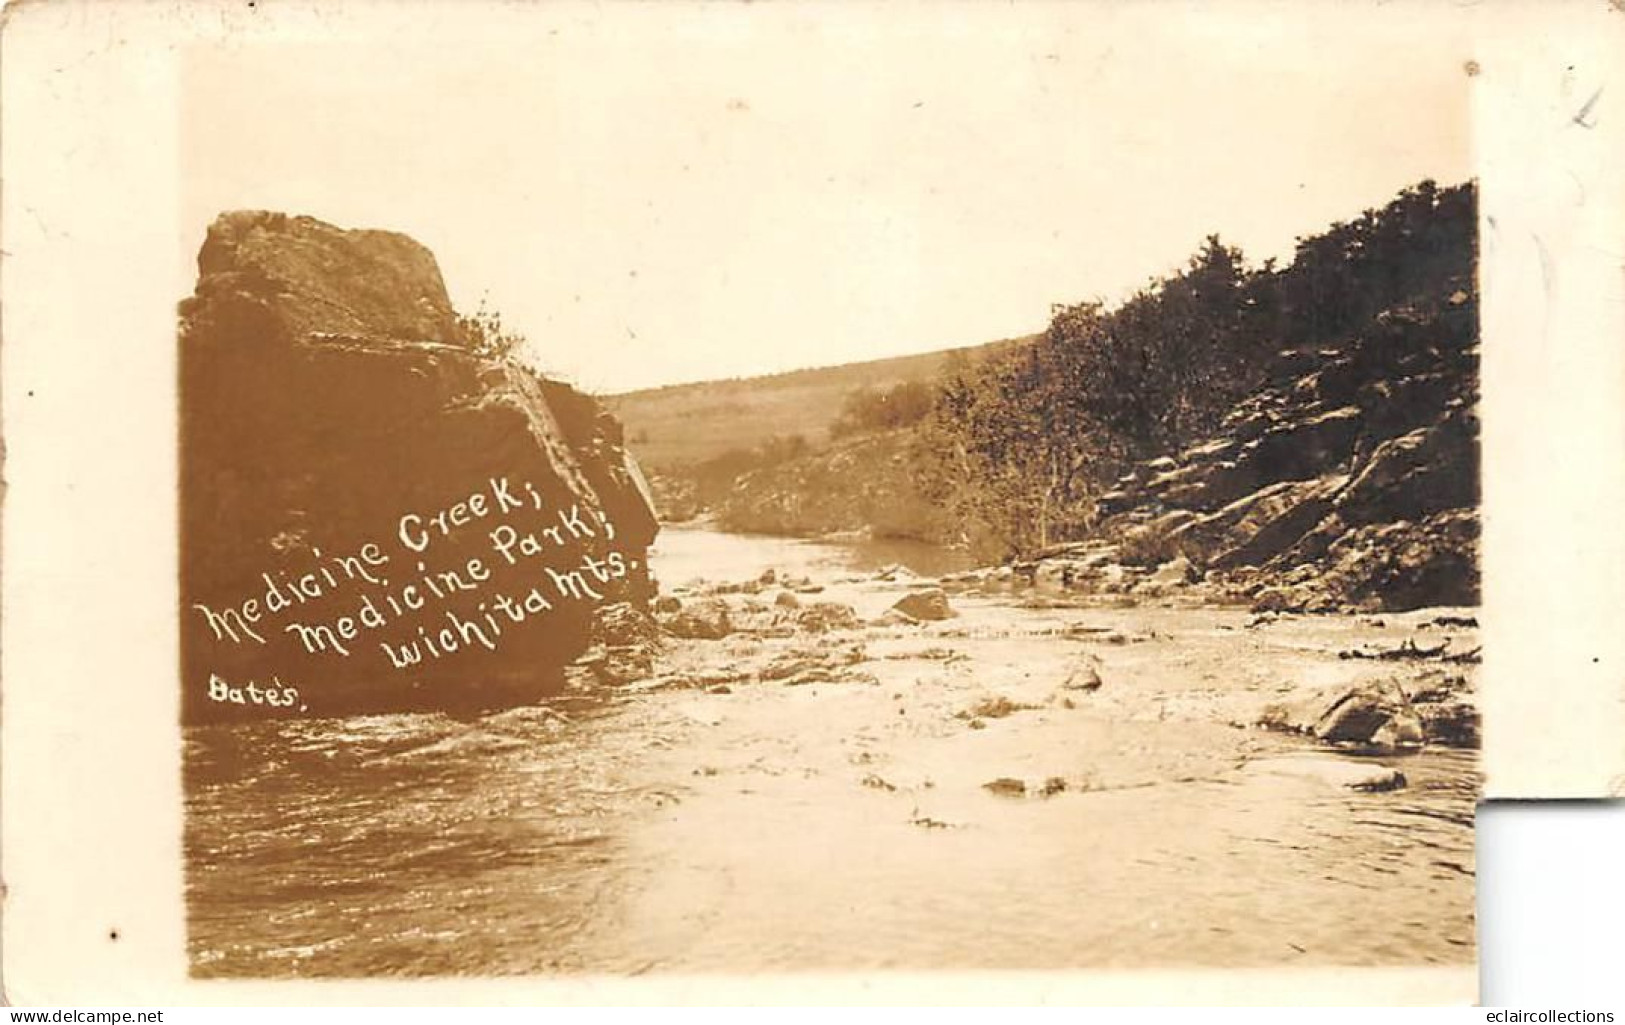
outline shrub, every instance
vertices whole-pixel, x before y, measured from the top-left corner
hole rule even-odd
[[[525,338],[518,333],[506,330],[503,326],[500,314],[489,307],[486,300],[482,298],[474,313],[469,315],[457,314],[457,324],[469,349],[481,357],[499,359],[508,357],[524,344]]]

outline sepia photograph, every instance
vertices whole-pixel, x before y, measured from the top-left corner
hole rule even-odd
[[[1625,794],[1619,508],[1625,419],[1616,137],[1606,85],[1625,39],[1619,13],[1441,2],[592,3],[96,5],[14,4],[0,20],[4,304],[3,988],[9,1003],[296,1004],[870,1003],[1455,1004],[1494,999],[1508,934],[1558,949],[1556,932],[1508,927],[1488,801]],[[1597,887],[1573,914],[1604,916]]]
[[[1221,5],[1186,18],[1093,6],[1052,36],[975,8],[902,22],[809,6],[785,18],[716,6],[621,21],[628,34],[536,17],[537,35],[479,52],[286,46],[199,52],[183,66],[181,204],[196,286],[179,304],[180,632],[189,971],[201,978],[1429,966],[1473,963],[1479,589],[1478,220],[1467,99],[1475,68],[1463,52],[1328,13],[1255,27]]]

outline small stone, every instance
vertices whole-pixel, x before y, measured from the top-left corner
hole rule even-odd
[[[957,614],[950,605],[945,592],[938,588],[931,588],[907,594],[892,606],[892,610],[902,614],[912,620],[919,621],[923,620],[938,621],[950,618]]]
[[[1027,788],[1023,780],[1007,777],[1001,777],[983,784],[983,788],[999,796],[1018,797],[1025,796]]]
[[[973,720],[992,718],[1004,718],[1016,712],[1034,710],[1037,706],[1013,701],[1001,694],[980,699],[968,709],[957,714],[957,718]]]
[[[1391,770],[1386,773],[1376,773],[1364,780],[1348,784],[1350,788],[1364,792],[1386,792],[1405,788],[1409,784],[1406,776],[1400,770]]]
[[[1101,688],[1103,681],[1095,667],[1087,664],[1082,664],[1073,669],[1061,686],[1063,690],[1092,692]]]

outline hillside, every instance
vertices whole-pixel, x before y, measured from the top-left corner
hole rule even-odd
[[[602,397],[601,402],[623,423],[629,446],[645,468],[660,475],[676,467],[710,460],[734,450],[758,448],[774,438],[801,436],[815,448],[823,445],[847,395],[861,388],[884,388],[907,382],[923,382],[935,379],[953,352],[974,356],[1014,345],[1020,339],[830,367],[812,368],[766,376],[675,385]]]
[[[744,474],[729,492],[713,504],[719,526],[726,530],[792,536],[815,536],[846,532],[863,532],[875,537],[940,541],[954,538],[954,526],[916,489],[915,480],[917,431],[906,428],[861,434],[836,440],[826,449]]]
[[[1183,589],[1268,610],[1398,609],[1476,603],[1478,592],[1478,353],[1475,190],[1471,184],[1442,189],[1427,181],[1353,220],[1301,240],[1291,266],[1247,268],[1239,253],[1211,237],[1185,269],[1111,310],[1094,303],[1058,308],[1045,334],[974,360],[944,362],[928,415],[909,425],[844,436],[822,449],[768,452],[689,504],[715,510],[726,529],[811,535],[859,530],[964,547],[1012,571],[1070,588],[1142,595]]]

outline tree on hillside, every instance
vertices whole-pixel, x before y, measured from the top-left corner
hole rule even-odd
[[[1049,348],[1034,343],[1004,357],[974,363],[956,354],[945,367],[932,413],[921,425],[916,484],[922,494],[952,512],[964,525],[964,541],[998,540],[999,553],[1047,544],[1076,530],[1089,458],[1084,444],[1069,432],[1056,430],[1053,418],[1066,402],[1065,378]]]
[[[1442,190],[1429,180],[1403,191],[1388,205],[1299,241],[1291,266],[1247,269],[1240,251],[1209,235],[1181,271],[1142,289],[1111,311],[1095,301],[1055,306],[1046,332],[1033,342],[974,363],[952,359],[940,376],[935,404],[920,429],[918,484],[921,492],[961,516],[968,535],[982,532],[1017,552],[1083,533],[1093,520],[1093,500],[1129,463],[1176,451],[1218,432],[1227,412],[1261,386],[1274,355],[1282,348],[1326,345],[1370,322],[1379,312],[1443,288],[1470,287],[1476,253],[1476,201],[1472,184]]]
[[[1111,434],[1107,447],[1123,459],[1140,458],[1188,441],[1212,429],[1237,396],[1251,390],[1250,368],[1257,363],[1262,328],[1241,253],[1211,235],[1183,272],[1145,288],[1108,315],[1095,303],[1057,308],[1040,344],[1056,349],[1067,381],[1067,396],[1061,424],[1073,428],[1093,426]]]
[[[930,412],[933,401],[933,386],[925,381],[904,381],[885,389],[864,386],[849,392],[843,402],[842,410],[830,428],[831,437],[838,438],[869,431],[898,429],[916,424]]]
[[[929,427],[934,454],[927,453],[921,486],[1021,552],[1082,534],[1093,520],[1093,500],[1125,464],[1213,427],[1238,394],[1256,383],[1241,372],[1253,355],[1254,335],[1242,329],[1256,314],[1240,252],[1211,236],[1181,274],[1146,288],[1109,314],[1098,301],[1054,307],[1048,330],[1032,343],[972,366],[962,361],[945,370]]]
[[[1290,344],[1316,344],[1329,341],[1410,294],[1450,279],[1471,277],[1476,256],[1476,195],[1472,184],[1441,190],[1431,179],[1404,190],[1383,209],[1368,209],[1354,221],[1333,223],[1324,233],[1298,239],[1294,261],[1277,279],[1285,339]]]

